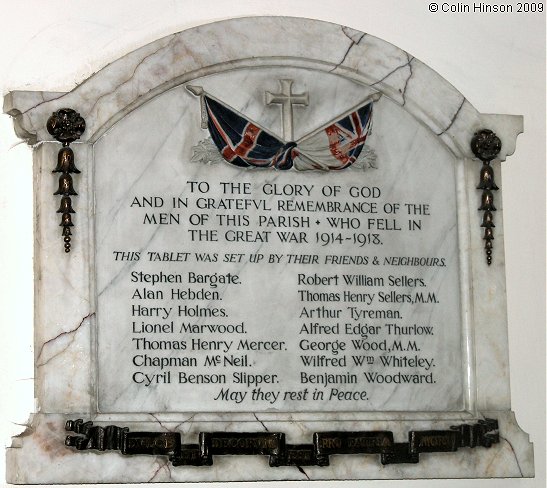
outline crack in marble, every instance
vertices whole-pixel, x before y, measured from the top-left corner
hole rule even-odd
[[[269,430],[265,424],[257,417],[256,413],[253,413],[253,414],[255,418],[263,427],[268,433],[269,431]]]
[[[349,32],[347,32],[349,28],[346,26],[341,26],[342,33],[351,41],[354,42],[354,38],[347,33]],[[357,41],[357,45],[359,43],[362,38],[367,34],[365,33],[361,33],[358,31],[354,31],[360,33],[359,40]]]
[[[103,98],[116,92],[122,87],[132,80],[140,66],[148,59],[152,57],[161,51],[170,47],[172,43],[176,40],[176,35],[172,35],[171,39],[169,41],[166,45],[160,47],[151,53],[143,57],[135,66],[129,77],[128,77],[120,83],[115,86],[112,90],[97,97],[95,101],[91,107],[87,111],[88,114],[91,114],[95,108]],[[142,96],[141,92],[138,96]]]
[[[342,27],[342,31],[345,36],[351,41],[340,62],[339,62],[328,72],[332,72],[339,68],[345,61],[347,57],[354,46],[359,45],[362,40],[366,35],[366,33],[362,33],[358,39],[356,40],[349,35],[346,31],[347,27]]]
[[[435,134],[438,136],[440,136],[444,134],[451,128],[460,112],[465,102],[465,98],[463,98],[461,103],[456,111],[452,117],[448,125],[445,129],[438,133]]]
[[[414,57],[409,56],[408,53],[404,53],[407,55],[407,62],[403,63],[403,64],[398,66],[389,72],[380,79],[370,85],[370,86],[374,86],[384,81],[393,74],[399,70],[404,68],[408,66],[411,71],[410,64],[414,59]]]
[[[190,421],[194,418],[196,414],[195,413],[186,419],[182,421],[174,427],[174,429],[178,429],[179,427],[185,423]]]
[[[73,329],[59,333],[58,335],[50,339],[43,343],[37,356],[36,361],[41,357],[45,347],[47,345],[58,340],[61,337],[70,335],[73,337],[70,341],[63,349],[52,356],[45,361],[41,363],[37,363],[36,367],[40,367],[45,365],[55,358],[62,354],[71,346],[75,339],[75,335],[80,328],[82,327],[86,320],[90,318],[95,315],[95,312],[92,312],[87,315],[83,317],[79,324]]]
[[[147,413],[152,417],[153,417],[158,424],[167,431],[170,432],[176,432],[179,427],[185,423],[191,420],[195,417],[195,413],[186,419],[182,421],[177,424],[172,428],[171,429],[164,425],[160,419],[155,415],[151,413]]]
[[[158,462],[158,468],[154,471],[153,475],[149,478],[147,482],[149,483],[152,482],[159,472],[163,467]],[[155,463],[157,462],[156,460]]]
[[[166,461],[165,467],[167,471],[168,475],[168,479],[171,481],[173,481],[172,475],[171,466],[169,463],[169,459],[168,461]]]
[[[406,80],[401,93],[403,102],[401,106],[406,106],[406,93],[408,85],[409,82],[413,75],[412,61],[415,59],[411,56],[407,53],[406,52],[408,62],[407,64],[409,68],[409,75]]]
[[[39,95],[42,97],[42,101],[30,107],[24,111],[19,113],[20,115],[24,115],[28,113],[30,111],[46,103],[57,100],[63,97],[68,93],[70,92],[66,92],[56,97],[54,97],[48,100],[45,99],[43,94]]]
[[[256,414],[256,413],[253,412],[253,415],[255,418],[262,426],[265,430],[266,432],[270,432],[269,430],[262,420],[260,420]],[[300,472],[307,478],[307,480],[311,481],[311,479],[305,471],[300,465],[295,465],[295,466],[298,470]]]
[[[172,473],[169,464],[169,460],[164,461],[162,465],[158,460],[154,461],[158,463],[158,467],[154,472],[147,482],[148,483],[152,482],[162,469],[166,469],[168,473],[169,480],[173,481],[172,480]]]
[[[521,476],[522,477],[524,477],[518,458],[511,442],[507,439],[500,435],[499,434],[499,438],[506,442],[509,446],[512,452],[516,462],[517,466],[518,469]]]
[[[298,470],[300,472],[306,477],[308,481],[311,481],[311,479],[302,467],[298,465],[296,465],[296,467]]]
[[[169,432],[173,432],[168,428],[159,420],[157,416],[151,413],[149,413],[150,416],[154,418],[157,423],[163,428]]]

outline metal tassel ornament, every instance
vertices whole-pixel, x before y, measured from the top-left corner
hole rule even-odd
[[[71,201],[70,197],[63,197],[61,200],[60,206],[58,210],[57,209],[57,213],[64,213],[62,214],[69,213],[75,213],[74,209],[72,208]]]
[[[57,167],[53,171],[54,173],[58,172],[79,174],[80,172],[76,167],[74,161],[75,159],[73,150],[67,146],[59,150],[57,163]]]
[[[492,260],[494,235],[493,230],[495,226],[492,212],[496,211],[493,191],[499,190],[494,180],[494,171],[490,163],[501,151],[501,141],[493,131],[487,129],[483,129],[475,133],[471,141],[471,149],[474,155],[483,162],[479,175],[479,182],[477,189],[482,190],[480,210],[485,212],[482,221],[481,226],[484,230],[485,249],[487,264],[491,266]]]
[[[77,195],[73,187],[73,180],[69,173],[63,173],[59,178],[59,185],[58,190],[53,195],[70,195],[74,196]]]
[[[75,165],[75,158],[73,150],[68,145],[81,137],[85,129],[85,122],[78,112],[71,109],[65,108],[54,112],[47,122],[47,130],[55,139],[63,144],[63,147],[59,150],[57,160],[57,165],[52,173],[61,173],[59,180],[58,189],[53,195],[62,195],[60,206],[56,213],[62,213],[60,226],[63,228],[62,234],[64,243],[64,249],[67,254],[71,249],[71,232],[70,228],[74,226],[72,220],[72,216],[75,212],[72,206],[71,196],[77,196],[71,174],[79,174],[80,172]]]

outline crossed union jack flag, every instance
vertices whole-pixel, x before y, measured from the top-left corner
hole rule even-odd
[[[213,141],[223,157],[227,162],[240,167],[274,167],[280,170],[296,169],[301,170],[315,169],[320,170],[341,170],[353,165],[361,153],[371,129],[373,101],[366,103],[328,125],[309,134],[297,141],[285,142],[234,111],[224,104],[208,95],[203,95],[207,117],[207,126]]]

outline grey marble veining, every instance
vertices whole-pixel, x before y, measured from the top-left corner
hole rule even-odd
[[[189,386],[177,389],[177,393],[157,385],[144,389],[138,385],[127,386],[128,374],[111,375],[111,367],[120,372],[126,370],[134,350],[128,325],[132,322],[129,307],[118,297],[129,297],[136,287],[126,278],[130,270],[152,272],[159,266],[140,262],[112,263],[113,249],[124,249],[144,253],[151,250],[173,249],[192,253],[219,250],[217,243],[194,243],[180,239],[191,227],[185,214],[182,227],[146,227],[134,234],[147,210],[136,212],[129,207],[132,200],[139,195],[189,196],[188,181],[210,180],[210,171],[218,181],[250,181],[259,189],[261,180],[281,185],[304,184],[320,187],[333,179],[329,173],[247,173],[223,163],[210,166],[190,162],[190,150],[207,132],[199,128],[198,103],[180,87],[167,92],[131,114],[111,129],[95,146],[97,292],[98,296],[99,406],[101,411],[219,410],[218,402],[210,401],[219,389],[216,385],[204,390]],[[358,177],[368,187],[380,185],[385,194],[378,205],[393,202],[417,202],[426,197],[432,209],[423,233],[414,239],[390,240],[378,251],[346,245],[337,252],[372,256],[421,256],[425,247],[429,255],[444,256],[448,269],[429,268],[422,275],[443,305],[432,314],[430,309],[408,304],[395,306],[406,324],[435,324],[435,335],[426,344],[425,356],[435,355],[435,370],[438,386],[376,385],[374,399],[364,410],[461,410],[463,406],[463,372],[459,304],[459,295],[449,290],[458,289],[458,272],[455,185],[455,161],[421,126],[388,99],[376,103],[374,129],[368,144],[377,152],[378,168],[365,171],[353,169],[336,175],[337,184],[346,191]],[[234,321],[245,320],[251,339],[262,339],[273,327],[276,337],[291,343],[295,333],[286,331],[299,326],[298,314],[303,305],[292,298],[297,294],[294,284],[286,279],[287,267],[265,267],[269,279],[261,282],[250,264],[203,263],[199,268],[203,271],[240,274],[248,284],[237,291],[244,301],[260,303],[260,307],[247,306],[244,317],[234,312]],[[253,98],[254,110],[248,101],[227,97],[232,107],[268,127],[280,127],[280,110],[270,111],[260,101],[261,87],[269,87],[272,70],[253,69],[222,78],[222,90],[204,79],[194,80],[214,94],[238,93],[238,86],[253,86],[258,94]],[[305,81],[314,77],[313,73],[292,69],[289,73],[318,98],[299,132],[305,133],[355,104],[363,95],[358,85],[351,91],[343,84],[345,96],[335,105],[315,84],[308,86]],[[219,407],[241,412],[255,408],[271,411],[317,410],[318,404],[300,405],[290,402],[253,406],[248,397],[241,403],[225,402]],[[287,369],[279,368],[275,371],[283,376],[298,368],[299,361],[294,349],[282,356]],[[263,244],[229,243],[222,250],[226,252],[259,252]],[[192,265],[174,264],[160,267],[164,272],[194,269]],[[151,120],[159,113],[164,114],[154,127],[157,137],[141,121]],[[294,243],[278,247],[286,254],[300,252],[300,245]],[[364,408],[352,402],[329,407],[344,411]],[[387,281],[389,274],[414,272],[385,269],[379,274]],[[268,363],[264,363],[252,372],[268,373]],[[176,315],[167,311],[160,321],[169,322]],[[206,197],[220,199],[223,193],[212,191]],[[270,196],[265,198],[269,206],[275,208],[276,199]],[[178,302],[167,301],[165,306],[176,309]],[[337,267],[325,267],[325,273],[336,273]],[[386,333],[380,333],[378,339],[393,339]],[[233,291],[226,299],[238,301]],[[301,265],[297,271],[306,272],[306,265]],[[244,212],[256,220],[255,212]],[[362,272],[375,272],[368,266]],[[266,118],[257,109],[267,112]],[[319,230],[328,231],[324,224]]]
[[[513,152],[517,134],[523,130],[521,117],[479,114],[457,90],[417,59],[378,38],[345,27],[306,19],[264,17],[231,20],[202,26],[155,41],[110,64],[69,93],[14,92],[6,96],[3,109],[15,117],[16,131],[30,142],[44,142],[35,148],[36,267],[40,282],[36,292],[36,376],[38,408],[27,431],[8,450],[8,481],[18,483],[45,483],[340,479],[401,479],[455,477],[520,477],[533,475],[533,451],[527,435],[518,428],[510,408],[503,246],[503,203],[497,194],[496,251],[492,267],[485,266],[476,192],[477,162],[471,160],[469,142],[474,131],[487,125],[504,140],[500,160]],[[384,385],[365,409],[357,403],[338,409],[331,404],[324,410],[285,402],[251,411],[248,403],[220,409],[199,390],[184,389],[184,401],[163,388],[139,389],[123,380],[130,357],[127,310],[118,299],[133,292],[127,277],[135,262],[112,263],[113,249],[215,251],[211,243],[189,244],[180,235],[189,229],[186,220],[178,230],[156,226],[134,228],[144,214],[128,209],[132,197],[155,194],[186,196],[185,182],[208,178],[213,170],[221,181],[241,181],[248,173],[223,163],[207,165],[192,161],[192,149],[208,136],[200,126],[199,99],[185,90],[185,84],[198,85],[280,137],[283,125],[279,106],[264,104],[264,91],[279,91],[278,79],[295,79],[294,92],[309,92],[309,106],[294,108],[295,138],[301,137],[377,93],[373,131],[366,143],[376,155],[376,168],[354,169],[335,175],[343,189],[356,182],[382,186],[385,199],[411,200],[427,194],[433,212],[419,238],[393,240],[378,254],[417,255],[424,249],[447,258],[447,270],[428,269],[423,276],[442,299],[443,307],[425,312],[403,304],[397,309],[413,323],[421,320],[439,323],[429,348],[435,352],[436,370],[443,381],[433,388]],[[442,429],[488,417],[499,420],[501,442],[490,449],[462,449],[455,453],[422,455],[420,464],[381,466],[377,456],[332,456],[330,467],[269,468],[265,457],[234,458],[217,456],[212,468],[173,467],[163,457],[124,457],[117,453],[76,452],[63,446],[65,420],[79,418],[141,430],[182,432],[184,442],[197,442],[198,432],[216,430],[284,432],[291,443],[310,443],[313,432],[324,430],[392,430],[397,442],[406,442],[409,429]],[[94,169],[78,175],[78,238],[67,261],[59,241],[58,215],[50,211],[56,183],[49,170],[58,149],[43,124],[52,111],[67,106],[76,108],[86,119],[87,129],[81,141],[72,145],[82,167]],[[245,320],[249,325],[276,316],[262,326],[281,339],[289,335],[277,322],[289,323],[298,311],[280,291],[287,277],[285,268],[271,268],[271,282],[257,293],[263,308],[249,308]],[[333,181],[332,173],[256,172],[248,177],[257,183],[323,185]],[[247,279],[245,294],[258,284],[248,266],[208,265],[202,267],[210,271],[235,270]],[[225,251],[260,252],[260,243],[227,244]],[[277,369],[288,375],[296,366],[287,352]],[[499,162],[493,162],[494,169],[499,176]],[[287,244],[287,253],[299,247]]]
[[[58,107],[74,105],[76,99],[80,108],[87,115],[88,129],[83,140],[94,140],[131,107],[136,106],[168,88],[205,74],[254,64],[279,66],[306,65],[323,71],[342,74],[346,77],[374,87],[400,103],[442,139],[449,148],[461,156],[472,157],[467,143],[474,131],[484,125],[496,125],[496,132],[508,142],[500,154],[501,161],[515,150],[511,142],[521,129],[518,119],[504,118],[505,122],[497,122],[497,117],[479,114],[469,105],[462,106],[463,96],[435,72],[400,49],[380,39],[338,25],[305,19],[281,17],[254,18],[227,21],[205,25],[163,38],[139,49],[108,65],[96,75],[66,95],[48,95],[13,92],[5,99],[4,110],[17,118],[17,129],[31,139],[52,140],[40,121]],[[459,126],[457,118],[465,115],[469,123]]]

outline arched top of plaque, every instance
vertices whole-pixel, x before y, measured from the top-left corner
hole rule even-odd
[[[79,142],[94,142],[114,123],[143,103],[173,87],[203,76],[247,67],[297,67],[335,74],[372,88],[405,109],[441,140],[456,157],[473,157],[469,142],[475,132],[485,127],[494,131],[504,143],[498,158],[502,160],[514,152],[516,137],[522,130],[522,117],[481,114],[449,83],[433,70],[408,53],[378,38],[344,26],[310,19],[286,17],[251,17],[227,20],[200,26],[162,38],[138,49],[109,64],[68,93],[12,92],[5,99],[4,110],[14,117],[18,135],[32,143],[54,139],[46,130],[44,122],[53,112],[65,107],[74,107],[86,121],[87,128]]]

